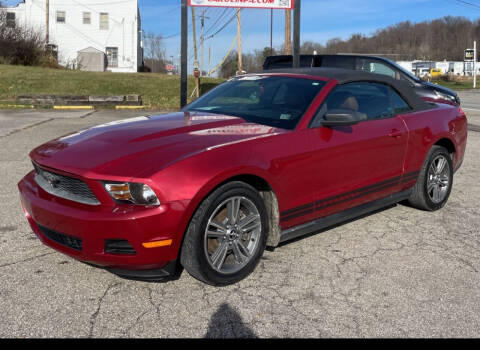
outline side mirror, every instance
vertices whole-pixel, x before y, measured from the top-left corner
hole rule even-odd
[[[335,109],[327,112],[328,113],[324,116],[324,120],[321,121],[322,126],[347,126],[356,124],[362,121],[367,120],[366,114],[351,110],[347,109]]]

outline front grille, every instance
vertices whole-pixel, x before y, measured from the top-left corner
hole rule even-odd
[[[35,180],[40,187],[47,192],[55,196],[81,203],[91,205],[99,205],[100,203],[86,183],[78,179],[61,175],[47,171],[34,164],[35,170],[36,171]]]
[[[82,250],[82,240],[78,238],[59,233],[39,225],[37,225],[42,233],[44,235],[51,240],[56,242],[67,247],[80,251]]]

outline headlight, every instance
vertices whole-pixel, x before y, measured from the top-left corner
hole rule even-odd
[[[437,97],[442,99],[454,102],[458,102],[456,100],[456,97],[452,95],[443,93],[438,91],[439,90],[434,90],[435,93]]]
[[[127,183],[104,183],[104,187],[109,194],[115,201],[124,202],[129,202],[134,204],[143,205],[160,205],[158,198],[155,193],[148,185],[141,183]]]

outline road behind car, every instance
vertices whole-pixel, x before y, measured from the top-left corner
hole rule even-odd
[[[117,112],[73,113],[16,111],[0,113],[0,256],[0,274],[2,278],[0,289],[0,337],[385,337],[478,337],[480,326],[480,273],[480,219],[479,215],[480,189],[477,178],[480,171],[480,132],[470,132],[464,164],[456,174],[453,191],[446,207],[433,214],[398,205],[340,226],[283,245],[272,252],[266,252],[258,267],[249,278],[233,286],[214,288],[197,281],[184,272],[178,280],[164,283],[146,283],[121,279],[107,272],[75,261],[44,246],[30,230],[20,206],[16,184],[32,167],[27,153],[36,146],[56,137],[88,126],[132,116],[132,112]]]

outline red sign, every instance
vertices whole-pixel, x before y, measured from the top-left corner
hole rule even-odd
[[[240,7],[247,8],[275,9],[294,9],[294,0],[188,0],[188,4],[191,6],[221,7],[225,7],[240,8]]]
[[[175,66],[170,64],[167,64],[165,67],[167,71],[171,71],[175,70]]]

